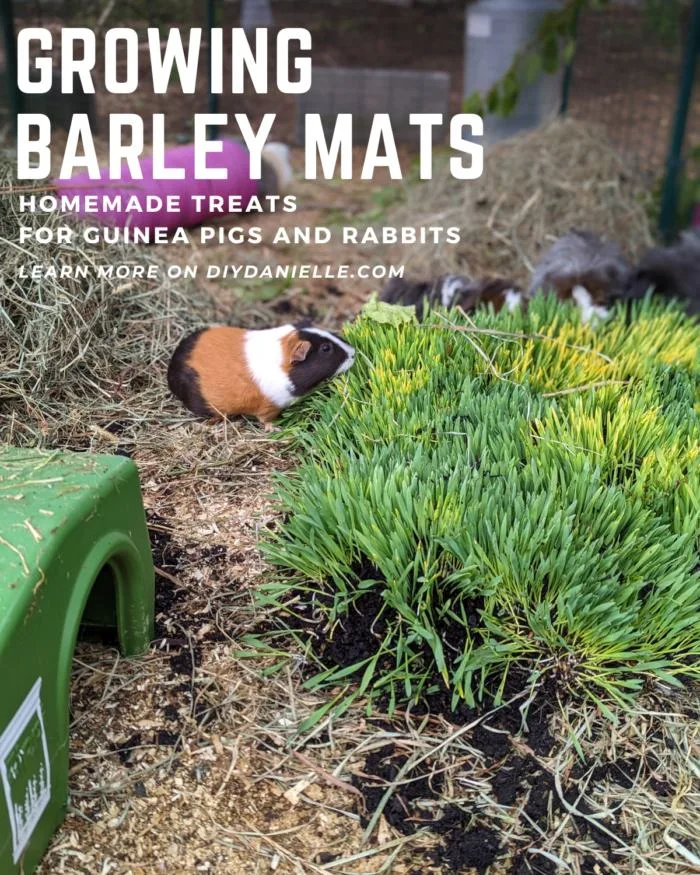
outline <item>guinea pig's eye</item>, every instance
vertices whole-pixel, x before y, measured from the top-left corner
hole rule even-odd
[[[330,353],[332,350],[332,344],[328,342],[325,342],[321,344],[320,349],[322,353]]]

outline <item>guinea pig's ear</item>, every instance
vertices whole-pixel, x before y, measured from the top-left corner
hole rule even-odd
[[[311,342],[304,340],[300,340],[293,346],[291,357],[292,362],[298,363],[305,360],[312,346]]]

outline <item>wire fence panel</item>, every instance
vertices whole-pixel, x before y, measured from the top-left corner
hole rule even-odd
[[[689,9],[687,4],[669,4],[656,16],[650,14],[645,3],[615,3],[604,9],[584,11],[579,20],[576,55],[573,66],[569,97],[568,112],[574,118],[602,125],[611,141],[635,168],[654,181],[663,173],[676,109]],[[686,152],[700,144],[700,90],[695,89],[686,136]]]

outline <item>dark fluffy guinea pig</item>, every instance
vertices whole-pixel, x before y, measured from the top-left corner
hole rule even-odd
[[[676,245],[664,248],[654,248],[645,253],[638,264],[622,297],[626,300],[642,298],[651,289],[653,293],[682,301],[688,313],[692,315],[700,315],[700,235],[696,232],[685,232]]]
[[[619,295],[629,281],[630,267],[617,244],[605,241],[589,231],[572,230],[555,241],[535,265],[529,291],[530,297],[538,292],[553,293],[561,300],[572,299],[580,309],[582,321],[587,322],[593,317],[605,319],[608,315],[607,306]]]
[[[324,381],[349,369],[354,362],[355,350],[337,335],[306,323],[263,330],[251,330],[222,326],[204,328],[185,338],[176,349],[168,367],[168,386],[190,411],[200,416],[216,419],[234,415],[254,416],[270,430],[270,424],[283,410]]]
[[[426,300],[430,300],[433,289],[433,284],[429,282],[413,281],[398,277],[394,277],[387,282],[380,295],[380,300],[386,303],[415,307],[417,316],[421,319]]]
[[[502,278],[489,278],[473,282],[463,275],[445,274],[433,281],[413,281],[395,277],[389,281],[381,293],[381,300],[390,303],[415,306],[417,318],[422,318],[426,305],[434,306],[438,305],[447,308],[457,306],[469,313],[481,304],[491,303],[498,312],[505,305],[510,311],[524,303],[522,294],[515,284]]]

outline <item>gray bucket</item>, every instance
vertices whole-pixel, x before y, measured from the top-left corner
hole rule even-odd
[[[562,6],[562,0],[480,0],[467,5],[466,13],[464,91],[465,97],[476,91],[486,93],[508,70],[517,52],[533,38],[544,15]],[[563,76],[561,67],[555,74],[543,74],[531,84],[523,87],[517,104],[512,114],[505,118],[495,115],[486,115],[484,119],[485,142],[494,142],[535,127],[557,112],[561,101]]]
[[[270,0],[243,0],[242,5],[240,26],[247,32],[255,30],[257,28],[270,28],[274,27],[274,22]]]

